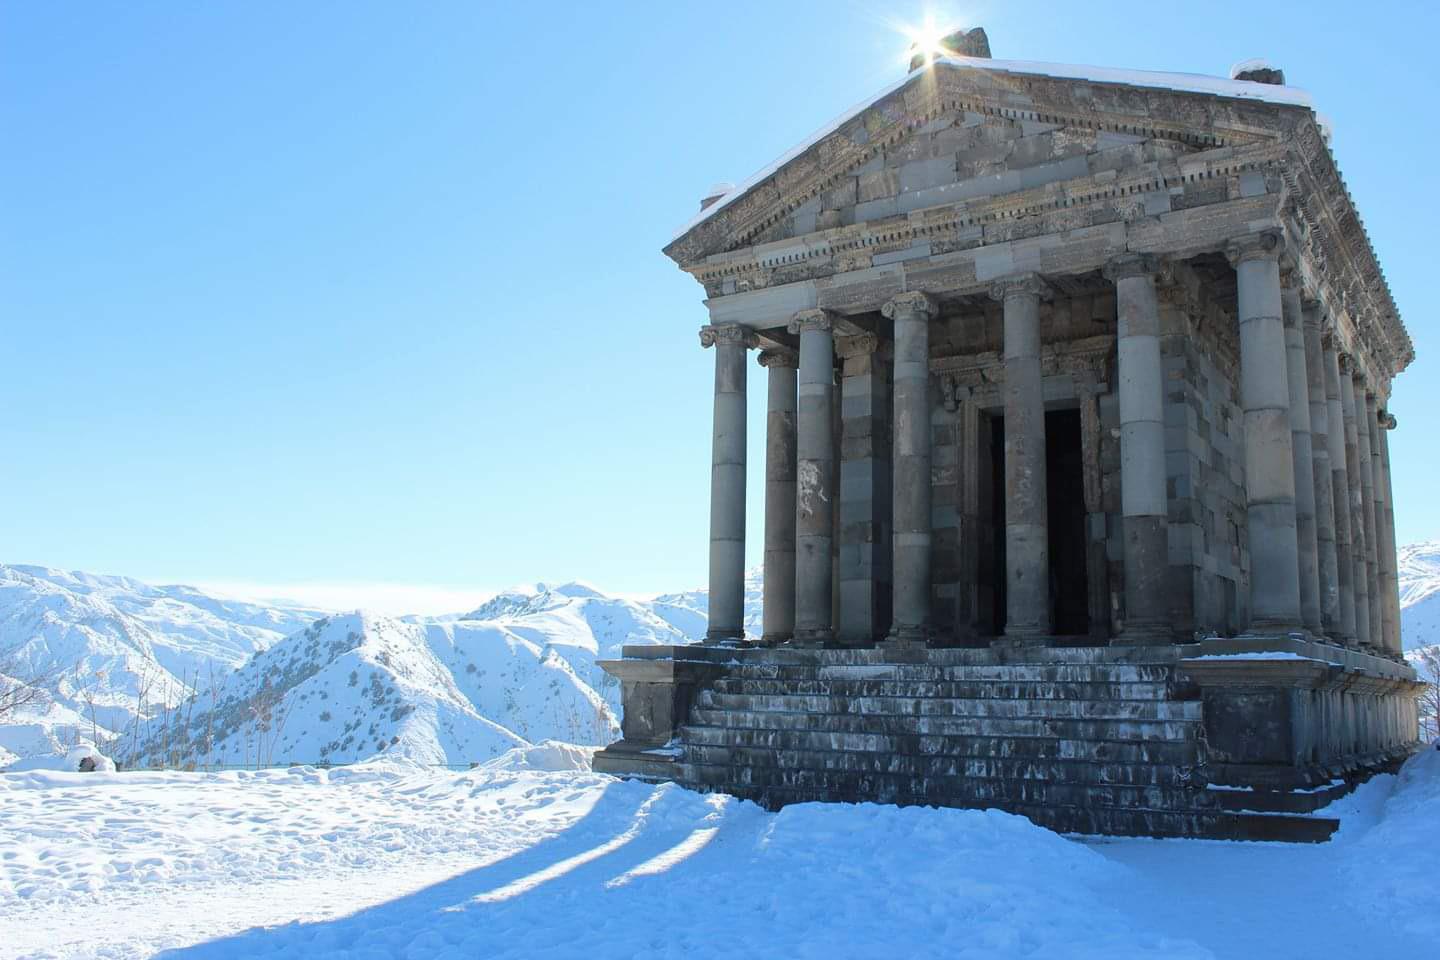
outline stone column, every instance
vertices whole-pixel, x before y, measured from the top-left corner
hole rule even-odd
[[[891,447],[888,349],[873,332],[838,338],[836,348],[842,359],[841,422],[839,469],[839,606],[836,628],[838,642],[844,646],[872,646],[888,629],[891,610]]]
[[[1333,329],[1322,333],[1322,343],[1326,389],[1328,432],[1326,438],[1331,465],[1340,617],[1336,638],[1351,647],[1357,646],[1353,548],[1353,525],[1351,517],[1347,433],[1345,428],[1341,385],[1344,378],[1340,371],[1339,358]]]
[[[833,426],[834,374],[833,326],[831,313],[820,309],[797,312],[788,329],[800,336],[798,387],[796,525],[796,613],[794,643],[802,645],[822,645],[833,640],[832,605],[832,544],[835,501],[835,466]]]
[[[1245,462],[1251,603],[1251,634],[1285,634],[1301,629],[1298,544],[1295,528],[1294,471],[1290,426],[1287,363],[1279,278],[1280,237],[1272,231],[1233,241],[1228,252],[1237,274],[1241,369],[1241,401],[1244,414]]]
[[[763,600],[762,613],[763,626],[762,645],[774,646],[792,639],[795,621],[796,525],[796,485],[797,355],[791,349],[771,348],[760,352],[759,362],[768,372]]]
[[[1287,380],[1289,395],[1289,419],[1291,432],[1301,617],[1304,628],[1313,635],[1322,635],[1318,534],[1317,530],[1312,428],[1310,413],[1309,378],[1306,359],[1300,290],[1291,271],[1282,285],[1282,308],[1287,361]]]
[[[1329,416],[1325,386],[1325,371],[1318,302],[1310,299],[1302,304],[1302,335],[1304,346],[1306,388],[1310,417],[1315,526],[1317,545],[1317,576],[1319,591],[1321,634],[1333,640],[1342,637],[1334,510],[1332,468],[1329,449]],[[1304,481],[1297,475],[1297,485]]]
[[[888,642],[905,645],[922,644],[928,641],[930,625],[931,561],[931,434],[929,390],[929,321],[938,311],[935,301],[924,293],[912,292],[898,295],[885,304],[881,313],[894,322],[893,415],[893,529],[892,556],[894,587],[893,617]]]
[[[1104,273],[1115,284],[1117,303],[1118,396],[1121,437],[1121,483],[1125,616],[1118,640],[1124,643],[1168,641],[1167,593],[1168,557],[1167,528],[1168,514],[1159,307],[1154,278],[1159,265],[1152,256],[1130,255],[1111,261]]]
[[[746,429],[747,349],[755,344],[753,333],[741,324],[702,327],[700,334],[702,346],[716,348],[713,427],[709,575],[709,619],[706,642],[736,642],[744,640],[744,580],[746,497]]]
[[[1339,386],[1343,414],[1350,522],[1356,642],[1366,648],[1372,643],[1369,631],[1369,581],[1366,560],[1366,546],[1364,512],[1365,508],[1360,467],[1353,360],[1347,353],[1339,357],[1340,382]]]
[[[1042,642],[1051,632],[1049,577],[1046,439],[1040,351],[1040,298],[1049,290],[1038,275],[1031,274],[994,283],[991,295],[1004,303],[1004,467],[1006,507],[1006,547],[1007,605],[1005,635],[1023,644]]]
[[[1382,609],[1384,605],[1379,573],[1379,543],[1375,473],[1379,461],[1373,447],[1373,431],[1377,425],[1377,407],[1375,395],[1367,389],[1366,380],[1356,375],[1356,405],[1358,452],[1360,460],[1366,544],[1365,562],[1370,599],[1369,609],[1370,619],[1369,635],[1374,648],[1383,651],[1385,646]]]
[[[1383,409],[1378,415],[1380,449],[1385,510],[1381,525],[1384,548],[1381,568],[1387,615],[1385,622],[1387,646],[1393,656],[1403,656],[1403,642],[1400,632],[1401,616],[1398,591],[1398,563],[1394,530],[1394,505],[1391,466],[1388,443],[1388,433],[1397,427],[1396,418]]]
[[[1100,387],[1092,382],[1076,383],[1080,412],[1082,456],[1082,489],[1086,514],[1086,566],[1090,638],[1095,645],[1103,645],[1110,640],[1110,611],[1109,566],[1107,554],[1107,520],[1102,501],[1101,428],[1099,405]]]

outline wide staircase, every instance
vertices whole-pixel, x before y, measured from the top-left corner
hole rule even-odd
[[[1058,831],[1089,834],[1222,837],[1238,839],[1325,840],[1337,821],[1305,814],[1330,798],[1328,791],[1260,796],[1208,783],[1202,709],[1197,692],[1178,679],[1174,648],[1048,647],[920,651],[909,658],[882,650],[747,651],[699,694],[678,737],[677,779],[694,788],[722,791],[775,807],[806,800],[863,801],[1004,809]]]

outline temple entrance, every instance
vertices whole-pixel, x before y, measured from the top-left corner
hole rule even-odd
[[[1053,633],[1059,637],[1088,637],[1089,626],[1086,548],[1086,520],[1083,490],[1080,413],[1078,409],[1047,411],[1046,419],[1048,539]]]
[[[1052,632],[1057,636],[1087,638],[1089,630],[1086,521],[1083,491],[1080,415],[1078,409],[1046,411],[1048,541]],[[1006,553],[1005,530],[1006,506],[1004,471],[1005,418],[998,413],[983,417],[987,424],[980,431],[977,461],[982,479],[982,513],[977,522],[980,561],[977,573],[977,620],[995,636],[1003,633],[1006,620]]]

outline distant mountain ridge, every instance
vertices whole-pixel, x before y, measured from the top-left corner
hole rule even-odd
[[[352,760],[383,753],[427,762],[461,764],[485,759],[511,746],[548,739],[597,744],[614,737],[620,712],[619,690],[595,661],[620,655],[623,644],[687,643],[704,637],[709,602],[705,589],[666,593],[643,601],[612,595],[589,583],[540,584],[499,593],[471,611],[439,617],[336,613],[293,604],[237,601],[185,586],[155,586],[132,579],[21,565],[0,565],[0,663],[19,673],[60,673],[54,695],[0,725],[0,767],[18,757],[53,751],[78,739],[104,739],[141,759],[236,764],[289,761]],[[1440,540],[1407,545],[1398,552],[1405,649],[1440,644],[1440,546]],[[759,570],[746,577],[745,624],[752,637],[761,633]]]
[[[188,586],[154,586],[137,580],[24,565],[0,565],[0,661],[27,675],[58,673],[54,695],[0,725],[0,768],[16,757],[52,752],[79,739],[104,741],[139,758],[215,763],[254,763],[263,749],[271,760],[351,760],[382,752],[435,763],[467,763],[521,743],[550,739],[599,744],[612,738],[618,726],[619,690],[595,661],[619,655],[623,644],[683,643],[703,637],[707,615],[703,589],[644,601],[613,596],[588,583],[541,584],[498,594],[468,613],[437,617],[334,613],[293,604],[235,601]],[[754,583],[755,621],[758,629],[758,578]]]

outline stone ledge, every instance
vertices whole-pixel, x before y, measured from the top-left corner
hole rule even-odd
[[[1418,675],[1408,664],[1320,641],[1295,637],[1240,637],[1233,638],[1215,638],[1180,646],[1182,663],[1204,656],[1228,656],[1257,653],[1288,653],[1337,665],[1351,671],[1362,671],[1373,676],[1414,681]]]
[[[658,752],[654,745],[621,740],[597,752],[592,759],[592,770],[621,777],[657,781],[675,780],[678,763],[678,750],[671,752]]]

